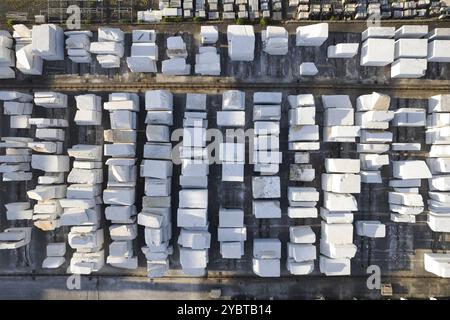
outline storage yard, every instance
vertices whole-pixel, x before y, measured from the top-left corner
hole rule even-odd
[[[14,24],[11,30],[0,31],[0,189],[0,298],[71,299],[351,299],[450,298],[450,179],[449,121],[450,107],[450,23],[443,19],[426,22],[418,20],[384,21],[377,28],[362,22],[292,21],[268,27],[228,22],[197,24],[162,23],[121,26],[90,26],[77,31],[53,24]],[[374,266],[381,271],[381,287],[372,289],[366,283]],[[80,290],[69,290],[70,275],[81,275]],[[281,21],[289,11],[284,5]]]

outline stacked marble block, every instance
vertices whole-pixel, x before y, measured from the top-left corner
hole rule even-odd
[[[162,61],[162,73],[166,75],[189,75],[191,70],[191,65],[186,63],[186,59],[188,55],[185,43],[181,36],[175,36],[167,38],[167,47],[166,52],[169,59]]]
[[[102,110],[101,97],[91,94],[84,95],[80,95],[75,97],[77,111],[76,111],[74,120],[77,125],[83,125],[87,126],[90,125],[94,126],[98,126],[102,124]]]
[[[22,24],[18,24],[13,26],[14,31],[13,36],[16,41],[16,68],[25,75],[42,75],[43,71],[44,60],[51,61],[60,61],[64,60],[64,33],[62,28],[53,24],[34,25],[31,29]]]
[[[394,38],[395,32],[395,27],[368,27],[362,34],[362,40],[360,66],[381,67],[386,66],[394,62],[395,42]]]
[[[355,126],[354,117],[354,109],[348,95],[323,95],[322,100],[323,106],[325,110],[324,115],[323,142],[347,142],[352,143],[356,142],[356,137],[358,137],[360,133],[360,126]]]
[[[318,141],[318,127],[316,124],[316,110],[314,98],[311,94],[289,95],[288,100],[290,107],[289,112],[289,149],[294,152],[294,164],[290,164],[290,185],[288,188],[288,199],[289,203],[288,212],[288,216],[293,219],[316,218],[318,215],[316,206],[319,199],[319,194],[314,187],[308,187],[304,185],[314,181],[315,177],[315,170],[310,163],[310,155],[311,151],[317,150],[321,147]],[[304,228],[310,230],[309,226],[296,227],[292,226],[290,229],[290,241],[287,245],[287,268],[293,275],[302,275],[311,273],[314,269],[314,261],[316,258],[315,236],[313,242],[305,242],[294,235],[297,229],[301,232]],[[300,135],[296,132],[304,130],[309,127],[310,135]],[[296,185],[301,182],[302,188]],[[303,139],[307,141],[297,141]]]
[[[415,223],[416,219],[416,216],[424,211],[424,204],[422,196],[418,193],[421,186],[421,179],[429,179],[433,177],[425,161],[419,160],[406,160],[402,161],[392,161],[393,178],[390,182],[390,186],[394,189],[388,193],[388,199],[391,212],[391,221],[398,222]]]
[[[450,28],[434,28],[428,35],[428,62],[442,63],[446,63],[450,62]]]
[[[30,243],[31,239],[31,235],[32,229],[31,227],[20,227],[18,228],[8,228],[3,230],[0,234],[0,250],[11,250],[20,248],[26,246]]]
[[[391,78],[420,78],[425,75],[427,68],[428,42],[427,36],[428,32],[428,25],[404,25],[395,31],[394,61],[391,66]]]
[[[423,161],[417,161],[410,164],[392,163],[397,167],[393,167],[395,176],[389,181],[389,186],[393,188],[393,192],[389,194],[389,202],[391,213],[391,220],[395,222],[400,222],[415,223],[415,215],[419,214],[424,211],[424,206],[422,196],[418,192],[421,185],[420,179],[424,179],[428,176],[426,165]],[[392,121],[392,126],[400,128],[420,128],[426,126],[426,111],[422,108],[400,108],[395,111],[394,119]],[[400,173],[399,168],[405,166],[406,169],[416,165],[418,169],[425,171],[417,174],[423,178],[414,178]],[[393,144],[393,150],[415,151],[420,150],[420,144],[409,143],[407,144]]]
[[[356,222],[356,234],[361,237],[376,238],[384,238],[386,234],[386,228],[384,224],[377,220],[361,220]]]
[[[60,268],[66,261],[65,259],[66,249],[66,244],[67,243],[64,242],[60,243],[51,243],[47,245],[46,250],[46,257],[43,262],[42,264],[42,268],[45,269],[56,269]]]
[[[319,23],[305,26],[301,26],[297,27],[296,32],[296,46],[307,47],[320,47],[328,38],[328,23]],[[317,74],[318,70],[314,62],[303,62],[300,66],[300,76],[312,76]]]
[[[294,152],[294,164],[290,164],[290,180],[292,181],[305,183],[314,181],[315,177],[315,170],[310,162],[311,151],[320,150],[319,133],[319,129],[316,123],[316,109],[313,95],[309,94],[303,94],[299,95],[292,95],[287,98],[290,106],[289,113],[289,150]],[[288,207],[288,216],[291,218],[312,218],[317,217],[317,211],[314,207],[294,206]]]
[[[103,27],[98,29],[98,42],[91,42],[89,51],[94,54],[97,54],[97,60],[100,64],[102,68],[119,68],[121,59],[124,55],[124,40],[125,36],[123,31],[117,28],[109,28]]]
[[[220,76],[221,71],[220,56],[216,47],[219,36],[218,28],[215,26],[201,26],[201,42],[202,46],[199,47],[199,52],[195,58],[195,73],[198,74],[203,75]]]
[[[262,30],[261,35],[263,46],[263,51],[270,55],[285,55],[288,53],[289,37],[287,30],[283,27],[269,26],[265,29],[267,30]]]
[[[180,150],[180,154],[182,166],[180,181],[179,204],[177,214],[177,226],[181,228],[178,240],[180,252],[180,261],[183,271],[186,275],[197,276],[204,276],[206,273],[206,269],[208,261],[208,252],[210,247],[211,235],[208,229],[209,225],[208,218],[208,186],[209,164],[206,145],[206,132],[208,125],[206,106],[206,97],[197,96],[193,100],[193,95],[186,99],[186,109],[183,121],[183,141]]]
[[[293,275],[303,275],[311,273],[314,269],[314,261],[316,258],[315,234],[312,242],[305,242],[297,238],[296,234],[304,232],[313,232],[309,226],[298,226],[300,227],[290,226],[290,241],[287,245],[287,268]],[[314,218],[318,217],[316,205],[319,200],[319,192],[313,187],[296,187],[288,186],[288,199],[289,203],[288,214],[289,218]],[[308,237],[308,241],[313,238]],[[302,240],[303,235],[299,236]]]
[[[246,228],[244,224],[244,210],[239,208],[231,208],[222,206],[219,210],[219,223],[218,234],[220,245],[220,252],[223,259],[240,259],[244,254],[244,241],[246,241]],[[233,138],[233,142],[220,143],[219,158],[222,169],[222,184],[233,183],[233,186],[244,185],[245,144],[242,140],[236,143]],[[237,90],[224,91],[222,98],[222,111],[218,111],[217,116],[217,125],[226,129],[237,129],[245,126],[245,93]]]
[[[425,270],[438,276],[444,278],[450,278],[450,253],[424,253],[424,266]]]
[[[32,139],[25,137],[1,137],[0,149],[5,149],[5,155],[0,156],[0,171],[3,182],[12,181],[28,181],[32,179],[32,174],[30,171],[31,153],[28,144]],[[33,109],[33,96],[19,92],[9,91],[2,91],[0,94],[0,101],[4,101],[3,106],[4,114],[10,116],[10,129],[28,129],[30,126],[29,122]]]
[[[99,270],[98,266],[103,266],[104,262],[104,253],[103,249],[104,239],[104,233],[101,227],[102,206],[102,187],[103,179],[102,146],[79,144],[68,149],[69,157],[74,158],[72,169],[66,179],[69,184],[65,198],[59,201],[60,205],[63,210],[60,220],[61,226],[67,226],[71,228],[68,237],[69,246],[76,251],[73,255],[70,262],[69,272],[77,274],[88,274]],[[97,267],[85,265],[85,259],[96,259],[98,262]]]
[[[223,97],[222,110],[217,112],[217,126],[227,128],[241,128],[245,127],[245,93],[241,91],[235,90],[230,90],[223,93]],[[243,179],[243,165],[238,167],[236,163],[235,169],[240,168],[236,172],[237,176],[236,179],[241,180]],[[222,170],[222,177],[226,176],[224,171],[228,167],[223,165]],[[231,173],[231,167],[229,167]]]
[[[172,211],[171,195],[172,179],[172,146],[170,138],[170,129],[173,124],[173,96],[168,90],[155,90],[145,92],[145,107],[147,114],[145,122],[147,126],[146,132],[147,142],[144,146],[144,159],[141,164],[140,176],[145,178],[145,195],[142,201],[142,211],[138,216],[138,224],[145,227],[145,245],[142,249],[147,261],[147,267],[148,277],[153,278],[164,276],[169,269],[169,257],[173,252],[173,248],[170,242],[172,235],[172,223],[171,219]]]
[[[360,193],[360,161],[356,159],[326,158],[325,163],[326,173],[322,173],[322,188],[324,191],[324,203],[320,213],[323,220],[321,224],[320,259],[320,271],[328,276],[350,275],[350,259],[353,258],[356,252],[356,247],[353,243],[353,215],[352,211],[358,211],[358,206],[357,201],[353,194]]]
[[[280,197],[281,197],[280,184],[280,177],[277,176],[282,158],[281,152],[279,150],[279,141],[280,127],[282,94],[278,92],[256,92],[254,95],[254,107],[253,111],[254,133],[253,154],[254,172],[261,175],[253,177],[252,183],[253,205],[253,214],[257,219],[264,218],[281,218]]]
[[[13,25],[14,32],[13,33],[13,37],[16,43],[15,49],[16,51],[16,68],[22,73],[26,75],[42,75],[43,71],[43,59],[37,54],[33,53],[32,38],[32,30],[26,26],[22,24]]]
[[[280,277],[280,270],[281,248],[281,240],[274,238],[259,238],[253,240],[253,270],[255,274],[261,277]]]
[[[68,127],[68,121],[63,119],[44,119],[30,119],[30,123],[37,126],[36,133],[36,138],[41,140],[28,143],[28,146],[36,153],[33,153],[31,165],[33,169],[44,171],[45,175],[38,177],[38,184],[35,189],[27,192],[29,198],[37,201],[34,207],[33,221],[36,227],[45,231],[50,231],[60,227],[60,217],[63,211],[60,201],[66,197],[67,186],[65,183],[65,173],[70,171],[70,164],[69,157],[64,154],[65,128]],[[67,109],[67,96],[63,94],[54,92],[40,92],[35,93],[34,102],[36,106],[40,106],[50,110],[63,109]]]
[[[357,151],[360,155],[361,167],[361,182],[369,184],[377,184],[382,182],[380,170],[382,166],[389,165],[389,156],[385,153],[389,151],[390,147],[389,142],[392,142],[392,133],[388,131],[389,127],[389,123],[394,117],[394,111],[389,111],[390,103],[390,96],[374,92],[373,93],[360,96],[357,98],[356,105],[355,124],[361,128],[359,142],[357,145]]]
[[[15,58],[14,45],[13,40],[10,33],[4,30],[0,30],[0,79],[15,79],[16,76],[13,67],[15,67]]]
[[[450,194],[448,193],[450,190],[450,135],[447,133],[450,128],[450,94],[440,95],[430,97],[428,101],[428,109],[426,139],[426,143],[431,145],[428,157],[426,161],[432,174],[432,178],[428,180],[429,189],[428,210],[427,223],[433,232],[450,232]]]
[[[129,68],[132,72],[136,72],[153,73],[157,72],[158,51],[158,47],[156,44],[156,30],[132,30],[132,39],[133,43],[131,49],[131,56],[127,58],[127,64]]]
[[[254,172],[259,172],[260,176],[253,176],[252,181],[253,213],[256,219],[263,219],[281,218],[281,211],[280,202],[281,194],[280,177],[277,176],[282,158],[281,152],[279,150],[279,142],[281,111],[282,94],[278,92],[255,92],[253,98],[254,106],[253,111],[254,131],[253,154]],[[255,239],[253,251],[253,270],[255,274],[264,277],[280,277],[281,242],[277,239]],[[265,245],[267,250],[264,250]]]
[[[103,201],[106,206],[105,215],[107,220],[111,221],[111,225],[109,231],[112,242],[109,247],[109,254],[106,262],[114,267],[126,269],[136,269],[138,265],[138,261],[134,251],[134,240],[137,236],[136,209],[135,204],[137,175],[136,154],[136,144],[133,142],[123,142],[122,138],[131,136],[135,136],[137,127],[137,115],[140,109],[139,96],[134,93],[111,93],[109,96],[109,101],[104,103],[104,109],[109,111],[111,129],[113,133],[112,144],[104,144],[104,156],[110,157],[106,162],[108,169],[108,176],[107,187],[103,192]],[[115,135],[119,136],[116,140]]]
[[[92,61],[92,57],[90,52],[91,38],[93,37],[93,33],[88,30],[84,31],[78,30],[71,30],[64,33],[67,37],[65,42],[67,53],[70,60],[75,63],[85,63],[90,64]]]
[[[420,78],[424,76],[426,72],[428,62],[450,62],[450,28],[437,28],[428,34],[428,26],[424,25],[404,25],[396,30],[394,27],[370,27],[362,33],[361,66],[386,66],[391,64],[391,78]]]
[[[287,245],[287,268],[290,273],[294,275],[304,275],[312,273],[314,270],[314,262],[317,258],[317,252],[315,244],[316,242],[316,235],[310,226],[289,226],[289,241]]]
[[[33,102],[32,104],[33,97],[32,95],[26,94],[20,92],[10,91],[2,91],[0,94],[0,100],[4,101],[4,114],[9,116],[10,124],[10,129],[29,129],[30,125],[29,120],[33,111]]]
[[[327,50],[327,56],[328,58],[349,59],[354,57],[358,54],[359,44],[360,43],[337,43],[339,44],[329,46]]]
[[[40,57],[44,60],[51,61],[60,61],[64,60],[64,32],[62,28],[54,24],[42,24],[40,25],[33,25],[31,34],[32,42],[32,52]]]

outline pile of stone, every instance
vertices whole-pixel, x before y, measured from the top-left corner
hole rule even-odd
[[[186,44],[181,36],[176,36],[167,38],[167,46],[166,53],[169,59],[162,61],[162,73],[166,75],[189,75],[191,71],[191,65],[186,63],[186,59],[188,55],[186,47]]]
[[[305,26],[301,26],[297,27],[296,32],[296,46],[305,47],[320,47],[328,38],[328,23],[319,23]],[[318,70],[314,62],[303,62],[300,66],[300,76],[313,76],[317,74]]]
[[[156,44],[156,30],[132,30],[132,39],[131,56],[127,58],[127,62],[129,69],[133,72],[137,72],[152,73],[157,72],[158,51],[158,47]]]
[[[43,24],[41,25],[34,25],[32,29],[31,35],[32,41],[32,52],[40,57],[44,60],[51,61],[60,61],[64,60],[64,32],[62,28],[56,25],[52,24]]]
[[[320,149],[318,133],[318,128],[315,117],[316,113],[314,98],[311,94],[289,95],[288,100],[290,107],[288,112],[289,116],[289,150],[294,151],[294,163],[290,163],[290,170],[288,192],[288,200],[289,204],[287,212],[290,219],[301,219],[316,218],[318,214],[316,206],[319,199],[319,193],[314,186],[307,186],[315,180],[315,170],[310,162],[311,160],[311,151]],[[287,250],[288,257],[286,265],[289,272],[295,275],[302,275],[311,273],[314,269],[314,261],[316,257],[315,236],[310,227],[306,225],[299,227],[290,227],[290,241],[287,245]],[[309,236],[303,237],[304,231],[307,234],[312,231],[312,237]]]
[[[386,226],[379,221],[375,220],[361,220],[356,222],[356,234],[361,237],[376,238],[384,238],[386,233]]]
[[[328,58],[332,58],[349,59],[354,57],[358,54],[359,44],[360,43],[339,43],[335,45],[328,46],[327,52],[327,56]]]
[[[121,59],[124,55],[124,32],[117,28],[109,28],[103,27],[98,29],[98,42],[92,42],[90,45],[90,52],[97,55],[97,60],[103,68],[119,68]]]
[[[287,244],[287,268],[290,273],[294,275],[304,275],[312,273],[314,270],[314,262],[317,258],[316,248],[315,244],[316,240],[316,236],[311,227],[309,226],[291,226],[289,229],[289,241]]]
[[[181,229],[178,241],[180,248],[180,260],[183,272],[188,275],[197,276],[204,276],[206,273],[206,269],[208,261],[208,252],[210,247],[211,235],[208,231],[209,224],[208,219],[208,184],[209,164],[206,145],[207,114],[206,109],[206,99],[198,96],[194,99],[187,99],[184,121],[183,140],[180,154],[182,165],[180,180],[181,191],[179,193],[179,203],[177,215],[177,226]]]
[[[349,142],[351,143],[356,142],[356,137],[360,136],[360,127],[354,125],[354,110],[352,104],[348,95],[323,95],[322,100],[323,106],[325,110],[324,115],[323,142]]]
[[[33,52],[32,37],[32,30],[26,26],[22,24],[17,24],[13,26],[14,31],[13,36],[16,42],[16,68],[24,74],[29,75],[42,75],[43,71],[43,60],[38,54]]]
[[[422,78],[426,73],[428,62],[450,62],[450,35],[449,28],[437,28],[428,34],[428,25],[404,25],[396,30],[394,27],[370,27],[362,33],[361,66],[384,66],[391,65],[391,78]]]
[[[254,127],[253,150],[253,157],[254,171],[261,174],[252,178],[253,213],[256,218],[281,218],[280,198],[281,196],[280,183],[280,176],[275,176],[279,171],[279,166],[282,160],[282,154],[279,150],[279,141],[282,94],[279,92],[255,92],[253,98],[254,102],[253,115]]]
[[[228,54],[230,59],[233,61],[254,61],[255,39],[255,35],[253,26],[249,25],[229,25],[227,28]]]
[[[218,28],[215,26],[205,25],[207,26],[201,26],[200,32],[201,42],[202,45],[215,45],[219,39],[219,35]]]
[[[289,37],[287,30],[283,27],[269,26],[266,29],[261,31],[261,34],[263,46],[263,51],[270,55],[285,55],[288,53]]]
[[[303,218],[314,218],[318,217],[318,214],[316,206],[319,199],[319,192],[313,187],[302,187],[288,186],[288,202],[289,200],[288,215],[289,217],[294,219]]]
[[[259,238],[253,240],[253,272],[257,275],[261,277],[280,277],[280,270],[281,248],[281,241],[275,238],[257,239]]]
[[[104,103],[104,109],[109,111],[111,129],[115,134],[119,136],[117,140],[113,133],[112,144],[105,144],[104,149],[104,156],[110,157],[106,162],[108,169],[108,176],[107,187],[103,193],[103,201],[105,205],[108,205],[105,210],[106,219],[112,222],[109,231],[112,242],[109,247],[109,254],[106,262],[114,267],[128,269],[136,269],[138,266],[138,260],[133,248],[133,240],[137,237],[136,208],[135,206],[137,174],[136,155],[136,146],[135,142],[127,142],[123,143],[121,137],[128,135],[134,135],[137,128],[137,115],[140,109],[139,96],[134,93],[111,93],[109,96],[109,101]]]
[[[19,202],[9,203],[5,204],[6,212],[6,218],[8,221],[25,220],[32,220],[33,214],[33,210],[31,209],[31,205],[29,201],[25,201],[23,202]]]
[[[328,276],[350,275],[350,259],[353,258],[356,252],[356,247],[353,243],[353,216],[352,211],[358,211],[357,199],[351,194],[360,193],[360,161],[356,159],[326,158],[325,163],[326,173],[322,173],[322,187],[324,194],[323,208],[321,208],[321,216],[323,220],[321,224],[320,259],[320,271]]]
[[[91,94],[75,96],[76,104],[77,111],[76,111],[74,120],[77,125],[81,125],[88,126],[90,125],[95,126],[100,126],[102,123],[102,104],[101,97]]]
[[[360,96],[357,99],[355,119],[355,124],[361,128],[359,142],[357,145],[357,152],[360,153],[361,169],[361,182],[371,184],[377,184],[382,182],[380,170],[382,166],[389,165],[389,156],[385,153],[389,151],[390,147],[389,142],[392,142],[392,133],[385,130],[389,129],[389,123],[394,117],[394,111],[389,111],[390,103],[390,96],[374,92],[373,93]],[[402,145],[398,145],[397,150],[402,149]]]
[[[434,28],[428,35],[428,53],[427,57],[429,62],[446,63],[450,62],[450,28]]]
[[[311,62],[304,62],[300,64],[299,72],[300,76],[313,76],[317,75],[319,71],[316,66],[315,63]]]
[[[51,243],[47,245],[46,250],[46,257],[43,262],[42,264],[42,268],[45,269],[57,269],[59,268],[66,262],[65,258],[66,250],[66,243],[62,242],[63,243]]]
[[[6,250],[17,249],[25,246],[29,244],[31,239],[31,235],[32,227],[24,227],[22,228],[10,228],[6,229],[0,233],[0,250]]]
[[[31,151],[28,147],[28,143],[33,139],[25,137],[1,137],[0,149],[5,149],[5,155],[0,156],[0,172],[3,176],[3,181],[28,181],[32,179],[32,175],[30,163],[31,161]],[[25,119],[21,121],[28,123],[29,116],[32,112],[33,107],[31,95],[15,92],[4,91],[0,93],[0,100],[4,101],[3,109],[5,115],[10,115],[11,118],[26,115]],[[25,220],[32,220],[33,214],[30,203],[27,198],[27,201],[8,203],[5,204],[6,212],[6,218],[8,221]],[[11,120],[10,129],[14,128],[13,124],[18,120]],[[29,128],[29,125],[24,126]],[[28,131],[26,134],[29,135]]]
[[[395,40],[394,55],[395,60],[391,66],[391,78],[420,78],[425,75],[427,68],[428,40],[426,37],[428,33],[428,25],[404,25],[395,31]]]
[[[421,187],[421,179],[429,179],[433,177],[425,161],[419,160],[406,160],[402,161],[392,161],[393,178],[389,184],[393,189],[388,195],[389,206],[391,211],[391,221],[398,222],[415,223],[416,219],[416,216],[424,211],[424,204],[422,196],[419,192],[419,188]]]
[[[368,27],[362,34],[362,40],[360,64],[362,66],[372,66],[379,67],[386,66],[394,62],[395,43],[394,39],[395,31],[395,27]]]
[[[220,18],[219,7],[219,0],[207,0],[208,6],[208,19],[211,20],[216,20]]]
[[[66,31],[65,34],[67,37],[66,41],[65,41],[67,53],[70,60],[75,63],[86,63],[90,64],[92,61],[92,57],[90,52],[91,40],[93,33],[87,30],[87,31],[74,30],[72,31]]]
[[[101,251],[103,246],[103,229],[101,229],[102,203],[101,195],[102,195],[103,172],[102,165],[102,146],[79,144],[71,147],[68,151],[68,156],[74,158],[72,169],[67,178],[67,182],[70,184],[67,189],[66,198],[58,200],[60,205],[63,210],[60,220],[61,226],[68,226],[71,228],[69,234],[69,246],[77,251],[74,255],[70,264],[71,273],[90,274],[93,270],[83,269],[82,262],[80,255],[85,252],[90,252],[92,253]]]
[[[0,156],[0,171],[3,181],[28,181],[32,179],[32,174],[30,171],[30,164],[31,160],[30,151],[27,144],[33,140],[27,137],[1,137],[0,149],[5,149],[5,155]],[[11,91],[0,91],[0,101],[4,101],[3,108],[4,114],[10,116],[10,129],[27,129],[31,127],[29,121],[33,110],[32,95]]]
[[[290,106],[289,113],[289,150],[294,152],[294,164],[290,164],[290,171],[289,180],[295,182],[312,182],[315,178],[315,170],[310,163],[310,156],[312,151],[320,149],[319,134],[319,128],[316,124],[316,109],[313,94],[288,95],[288,101]],[[317,211],[313,208],[292,208],[287,210],[290,218],[304,218],[317,216]]]
[[[328,38],[328,23],[320,23],[316,24],[313,24],[305,26],[301,26],[297,27],[296,32],[296,46],[307,46],[318,47],[322,45]]]
[[[444,278],[450,278],[450,271],[449,267],[450,261],[450,253],[424,253],[424,264],[425,270],[438,276]]]
[[[244,224],[244,211],[241,204],[237,203],[229,203],[224,200],[219,211],[219,224],[218,233],[222,258],[227,259],[240,259],[244,254],[244,243],[246,240],[246,228]],[[238,143],[225,141],[227,142],[220,144],[219,157],[222,169],[222,186],[230,192],[239,192],[240,188],[244,186],[245,144],[238,139]],[[237,90],[228,90],[223,93],[222,98],[222,111],[217,111],[217,125],[226,129],[232,127],[237,128],[245,126],[245,93]]]
[[[450,194],[448,193],[450,190],[450,139],[446,132],[450,126],[450,94],[440,95],[430,97],[428,101],[428,111],[426,137],[426,143],[431,145],[429,156],[426,161],[432,174],[432,178],[428,180],[429,189],[428,210],[427,223],[433,232],[450,232]]]
[[[235,90],[224,91],[223,95],[222,110],[217,112],[217,126],[222,127],[239,128],[245,126],[245,93],[241,91]]]
[[[0,155],[0,172],[2,175],[2,179],[4,182],[13,181],[30,181],[32,178],[32,174],[30,170],[30,166],[31,158],[30,151],[28,148],[28,143],[34,140],[30,138],[16,137],[1,137],[0,149],[5,149],[5,155]]]
[[[68,99],[67,95],[61,93],[55,92],[36,92],[34,95],[34,102],[37,106],[41,106],[45,108],[52,109],[63,109],[67,108],[68,103]]]
[[[167,90],[154,90],[145,92],[145,107],[147,114],[145,122],[147,126],[147,142],[144,146],[144,159],[142,163],[140,176],[145,178],[145,195],[142,200],[142,211],[138,216],[138,224],[144,226],[145,240],[146,245],[142,249],[147,261],[147,272],[149,278],[163,277],[169,269],[169,257],[173,252],[173,248],[170,242],[172,237],[172,223],[171,219],[172,209],[171,197],[172,191],[172,145],[170,141],[170,129],[173,124],[173,95]]]
[[[63,145],[66,140],[65,130],[68,126],[68,121],[64,119],[31,118],[29,123],[37,126],[35,135],[38,141],[28,142],[28,147],[34,151],[32,156],[31,167],[46,173],[38,178],[38,184],[35,189],[27,192],[29,198],[37,201],[34,207],[33,221],[36,227],[45,231],[50,231],[60,227],[61,223],[60,218],[63,212],[63,208],[60,202],[66,197],[67,186],[65,183],[65,173],[70,171],[70,164],[69,157],[65,155]],[[43,107],[53,113],[54,109],[67,109],[67,96],[63,94],[54,92],[36,92],[34,98],[35,105]]]
[[[15,58],[14,45],[13,40],[10,33],[4,30],[0,30],[0,79],[14,79],[16,75],[13,67],[15,67]]]
[[[216,47],[216,43],[218,40],[218,31],[217,27],[213,26],[201,26],[201,40],[202,46],[198,48],[200,53],[196,54],[195,74],[206,75],[219,76],[221,72],[220,56]]]
[[[393,120],[392,125],[396,127],[424,127],[426,124],[426,113],[425,109],[421,108],[400,108],[395,111],[395,115]]]

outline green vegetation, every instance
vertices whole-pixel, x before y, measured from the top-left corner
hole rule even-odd
[[[193,21],[198,23],[203,21],[204,19],[198,16],[194,16],[196,17],[193,17]]]
[[[8,26],[8,27],[12,29],[14,24],[15,24],[15,21],[12,19],[8,19],[6,22],[6,23]]]
[[[238,25],[242,25],[246,23],[246,19],[241,18],[237,18],[235,21],[236,24]]]
[[[267,18],[261,18],[259,22],[260,26],[262,27],[266,27],[269,23],[269,19]]]

